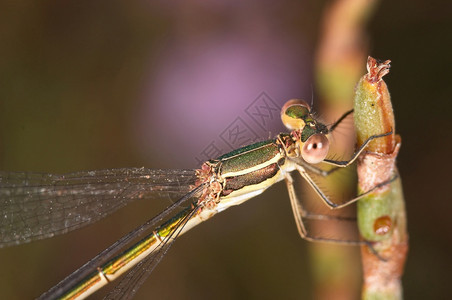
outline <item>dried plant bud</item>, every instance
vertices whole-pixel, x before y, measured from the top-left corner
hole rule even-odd
[[[396,145],[394,133],[395,127],[394,117],[389,92],[386,84],[381,78],[389,72],[390,64],[390,59],[380,63],[375,59],[369,56],[367,63],[367,67],[368,73],[361,78],[356,88],[355,99],[355,124],[357,132],[358,147],[368,138],[373,135],[386,133],[392,131],[393,134],[383,138],[379,138],[371,142],[368,147],[368,151],[373,152],[388,154],[392,153]]]

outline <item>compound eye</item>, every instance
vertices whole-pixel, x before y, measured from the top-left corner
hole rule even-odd
[[[319,163],[323,161],[327,155],[329,150],[329,142],[327,138],[324,134],[315,134],[308,138],[308,139],[304,144],[302,150],[302,157],[306,162],[314,164]]]
[[[281,111],[281,118],[283,123],[289,130],[302,129],[305,125],[305,120],[310,114],[310,106],[306,101],[298,99],[292,99],[285,103]]]

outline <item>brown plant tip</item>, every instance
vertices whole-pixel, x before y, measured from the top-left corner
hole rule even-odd
[[[389,73],[390,65],[390,60],[380,62],[369,56],[367,63],[368,73],[363,76],[359,82],[356,89],[354,111],[355,126],[357,133],[358,146],[360,145],[369,137],[377,133],[386,133],[392,131],[393,134],[371,141],[366,149],[371,152],[384,153],[388,154],[393,152],[395,145],[394,135],[395,131],[395,123],[390,96],[387,85],[383,79],[383,76]]]
[[[368,56],[367,65],[367,69],[368,73],[366,76],[368,81],[374,83],[379,82],[382,78],[384,76],[389,73],[390,65],[391,60],[387,60],[383,62],[382,62],[370,56]]]

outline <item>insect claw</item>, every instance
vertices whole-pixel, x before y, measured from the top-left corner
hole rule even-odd
[[[366,241],[364,241],[364,243],[368,248],[371,253],[377,257],[380,261],[386,262],[390,259],[387,259],[381,256],[373,246],[374,242]]]

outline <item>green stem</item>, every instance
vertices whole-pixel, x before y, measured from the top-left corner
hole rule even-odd
[[[367,246],[361,248],[364,274],[363,299],[402,299],[401,278],[408,248],[408,235],[406,229],[406,221],[405,208],[401,181],[394,163],[400,147],[400,136],[395,134],[395,122],[389,93],[386,85],[382,78],[389,72],[390,60],[380,63],[369,56],[367,64],[368,73],[361,78],[356,89],[354,109],[355,126],[357,131],[358,147],[365,140],[372,135],[384,133],[392,131],[393,133],[386,137],[377,139],[369,144],[367,151],[358,160],[358,189],[360,193],[369,190],[379,184],[393,180],[392,182],[376,190],[358,202],[358,226],[363,239],[372,243],[374,249],[378,255],[369,250]]]
[[[323,13],[321,34],[315,60],[316,87],[323,104],[320,109],[324,118],[330,122],[337,120],[346,111],[351,110],[355,85],[362,73],[362,66],[366,58],[369,38],[365,29],[376,9],[379,0],[335,0],[328,3]],[[310,245],[313,269],[314,299],[356,299],[360,286],[361,275],[359,262],[356,258],[358,254],[357,249],[340,245],[314,243]],[[338,131],[342,133],[334,136],[334,140],[329,151],[347,156],[355,143],[352,126],[342,126]],[[335,180],[322,187],[335,195],[352,195],[351,191],[355,189],[352,178],[348,180]],[[328,230],[332,236],[351,235],[351,228],[346,224],[338,222],[332,227],[328,224],[314,224],[315,230],[321,232]],[[343,215],[351,215],[350,207],[341,210]],[[312,201],[318,201],[317,196],[312,194]]]

